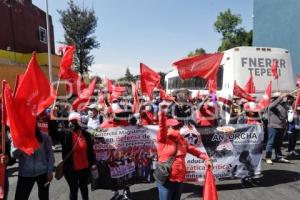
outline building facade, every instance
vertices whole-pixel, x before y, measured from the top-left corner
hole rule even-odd
[[[292,61],[293,70],[295,74],[300,74],[300,8],[300,0],[254,0],[254,10],[253,41],[253,46],[260,46],[275,47],[284,48],[289,50],[291,55]]]
[[[0,31],[0,49],[14,52],[25,53],[31,53],[32,51],[36,51],[39,53],[43,52],[47,52],[47,42],[46,19],[46,13],[42,10],[34,5],[33,5],[31,0],[0,0],[0,22],[1,26]],[[54,37],[53,30],[53,26],[51,17],[49,17],[50,32],[51,44],[51,53],[55,55]]]

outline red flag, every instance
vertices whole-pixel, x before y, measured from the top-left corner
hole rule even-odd
[[[108,93],[112,93],[113,91],[113,85],[111,80],[107,78],[105,78],[107,90]]]
[[[137,87],[135,84],[136,83],[131,82],[132,89],[133,101],[134,99],[133,104],[133,113],[135,113],[139,111],[139,99]]]
[[[87,88],[87,87],[83,80],[81,76],[79,76],[77,72],[72,71],[72,73],[71,71],[72,77],[67,78],[68,84],[66,84],[66,89],[68,93],[71,93],[77,96],[79,96],[80,92],[81,94],[83,90]]]
[[[105,100],[103,91],[100,90],[99,93],[99,97],[98,95],[99,99],[99,103],[103,108],[105,105]]]
[[[112,91],[114,92],[118,92],[123,93],[126,91],[126,88],[122,86],[117,86],[113,85],[112,87]]]
[[[166,94],[166,92],[162,89],[160,89],[160,98],[163,100],[170,101],[174,101],[174,98],[171,96]]]
[[[3,93],[5,100],[5,105],[7,113],[7,117],[9,122],[11,133],[13,143],[15,147],[30,155],[37,149],[39,148],[39,144],[35,136],[36,118],[36,104],[32,104],[30,97],[34,96],[29,94],[28,99],[16,99],[18,98],[13,99],[11,89],[9,85],[5,83],[4,93]],[[32,94],[36,94],[33,92],[32,90]]]
[[[0,199],[3,199],[4,197],[5,179],[6,166],[1,164],[0,165]],[[2,128],[5,128],[2,125],[5,125],[6,123],[6,110],[5,106],[4,91],[4,86],[6,83],[6,81],[2,81],[2,97],[1,118],[1,123]],[[1,145],[1,154],[3,155],[5,154],[3,150],[5,150],[5,142],[3,147],[3,145]],[[5,135],[1,135],[1,143],[3,139],[4,139]]]
[[[81,110],[85,109],[88,105],[91,99],[96,86],[97,80],[97,78],[94,78],[92,82],[90,83],[89,87],[83,90],[83,91],[78,97],[72,104],[72,109],[77,110]]]
[[[18,74],[17,76],[16,74],[16,79],[15,86],[14,90],[13,97],[15,97],[15,95],[21,82],[22,82],[24,75],[25,74]]]
[[[238,97],[243,98],[249,101],[253,101],[253,102],[255,101],[252,96],[251,96],[239,86],[237,84],[235,80],[234,85],[233,94]]]
[[[53,103],[56,97],[56,92],[43,72],[37,62],[35,52],[34,52],[31,59],[29,63],[26,71],[20,83],[16,93],[15,98],[16,102],[25,104],[24,108],[28,107],[35,116],[39,115],[42,112]]]
[[[214,79],[217,75],[218,69],[223,57],[223,53],[216,53],[212,54],[203,54],[198,56],[190,57],[180,60],[172,64],[177,68],[180,78],[182,79],[186,79],[196,77],[200,77],[206,79]]]
[[[75,46],[67,46],[63,48],[65,48],[65,52],[62,58],[60,65],[60,70],[58,76],[59,78],[64,79],[69,79],[71,74],[69,74],[73,71],[71,67],[73,63],[73,60],[75,52],[76,51]]]
[[[271,80],[264,94],[260,100],[257,106],[257,108],[261,110],[267,108],[269,105],[271,101],[272,84],[272,82]]]
[[[159,74],[154,71],[144,64],[142,63],[140,63],[140,84],[141,90],[143,94],[147,94],[152,100],[153,95],[153,91],[155,87],[159,87],[161,78]]]
[[[296,87],[297,85],[299,89],[300,87],[300,74],[298,75],[297,76],[297,80]]]
[[[206,170],[205,178],[204,182],[203,191],[203,200],[218,200],[218,195],[216,186],[215,182],[215,178],[212,172],[211,166],[210,168],[209,166]]]
[[[246,92],[250,94],[254,94],[256,91],[254,83],[252,74],[251,74],[245,86],[245,90],[244,88],[245,92]]]
[[[217,89],[217,85],[216,78],[212,79],[209,79],[208,82],[208,86],[210,94],[215,93],[216,93]]]
[[[273,60],[271,71],[272,69],[272,73],[275,79],[278,79],[278,60],[273,59],[275,60]]]

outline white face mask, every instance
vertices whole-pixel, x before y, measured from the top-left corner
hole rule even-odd
[[[151,111],[152,109],[152,107],[150,106],[146,106],[145,109],[147,111]]]
[[[88,116],[92,118],[93,116],[94,118],[94,114],[93,111],[89,110],[88,112]]]
[[[213,107],[214,106],[214,102],[209,102],[208,105],[209,107]]]

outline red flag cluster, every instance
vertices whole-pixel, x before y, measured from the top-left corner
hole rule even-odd
[[[28,154],[32,154],[39,146],[39,144],[35,137],[36,117],[38,115],[53,103],[56,97],[56,93],[36,61],[36,55],[34,52],[28,66],[28,67],[25,73],[22,77],[22,80],[17,84],[16,88],[15,97],[13,97],[13,93],[10,87],[7,83],[3,82],[3,93],[8,122],[10,127],[13,143],[17,148],[23,151]]]

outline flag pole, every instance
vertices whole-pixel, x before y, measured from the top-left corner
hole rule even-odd
[[[2,117],[1,124],[1,128],[2,126],[1,132],[1,136],[2,136],[1,140],[2,144],[1,143],[2,147],[2,155],[5,155],[6,151],[5,153],[6,146],[5,148],[6,141],[5,126],[5,119],[4,110],[5,112],[4,108],[5,110],[4,94],[4,89],[6,82],[4,81],[2,81],[2,111],[1,116],[2,114],[1,119]]]
[[[47,34],[47,39],[48,55],[48,66],[49,78],[51,84],[52,82],[52,66],[51,51],[50,33],[49,19],[48,8],[48,0],[46,0],[46,18]]]

